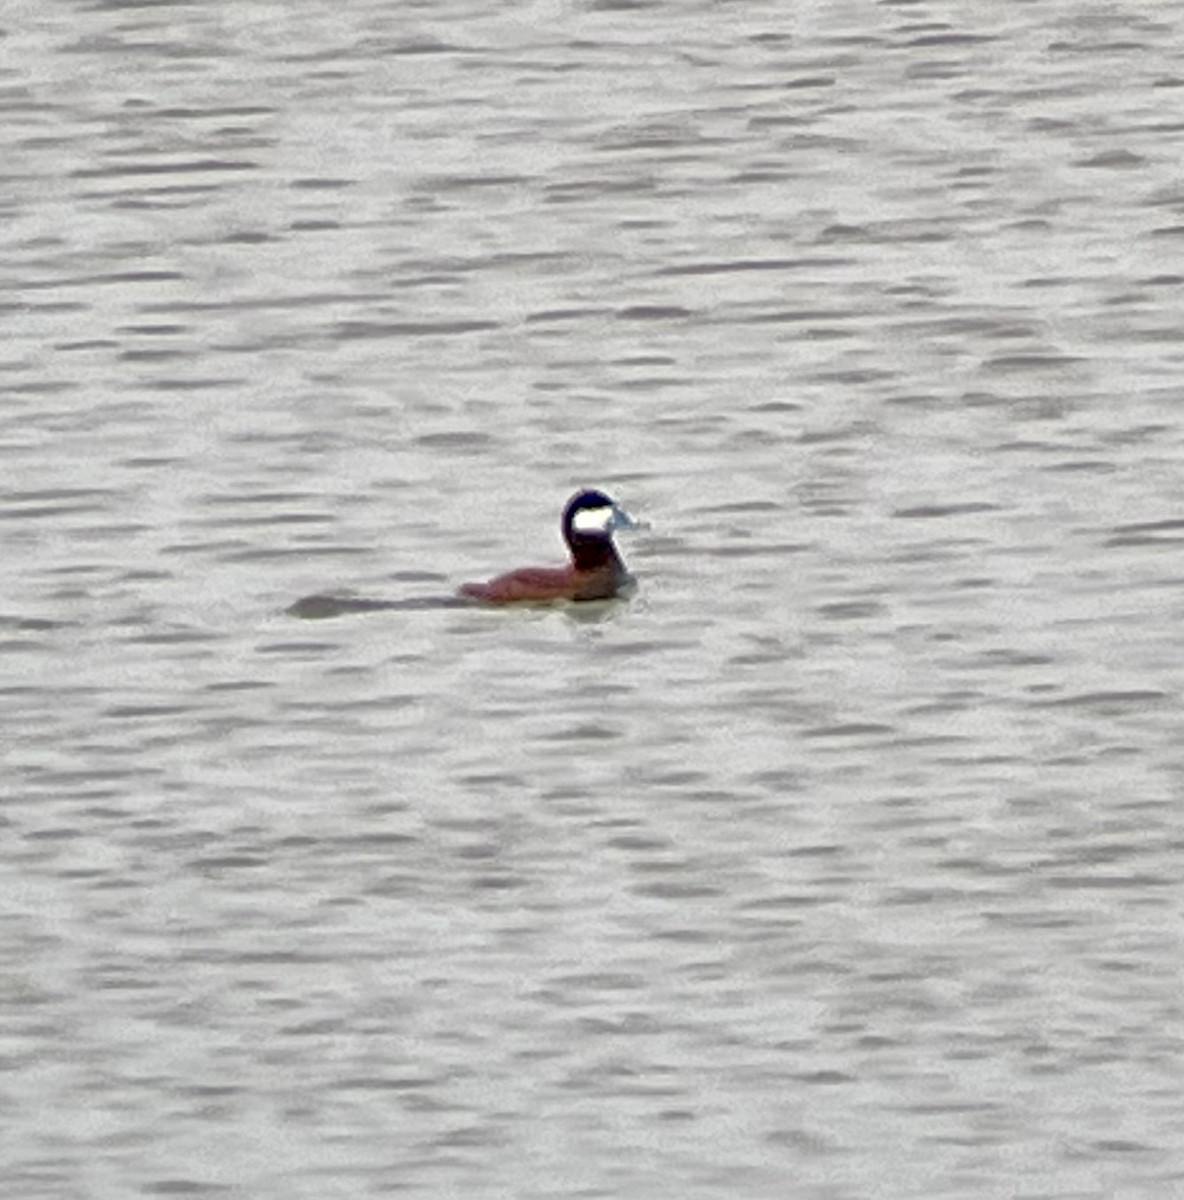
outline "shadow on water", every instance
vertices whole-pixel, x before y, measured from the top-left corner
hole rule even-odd
[[[475,606],[473,601],[457,596],[416,597],[395,600],[387,600],[317,594],[302,598],[291,605],[286,611],[288,615],[310,620],[325,619],[351,614],[379,611],[417,611],[456,608],[471,608]]]
[[[508,606],[492,606],[461,596],[439,596],[413,597],[395,600],[315,594],[298,600],[285,610],[288,615],[307,620],[318,620],[363,613],[384,611],[424,611],[461,608],[479,610],[502,607],[508,607],[520,610],[560,609],[571,618],[586,623],[599,623],[620,610],[627,596],[604,600],[573,602],[568,601],[513,604]]]

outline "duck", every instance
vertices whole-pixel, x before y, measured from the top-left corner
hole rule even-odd
[[[483,582],[464,583],[457,594],[467,600],[496,605],[520,603],[579,602],[605,600],[617,597],[628,591],[634,583],[613,541],[614,534],[620,531],[638,529],[639,523],[604,492],[596,489],[584,489],[569,498],[562,515],[561,530],[571,561],[564,567],[520,567]]]

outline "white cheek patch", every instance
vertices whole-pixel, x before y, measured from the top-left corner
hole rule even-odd
[[[607,505],[599,507],[579,509],[572,517],[571,525],[574,531],[581,533],[591,533],[604,534],[610,531],[613,525],[614,511],[612,506]]]

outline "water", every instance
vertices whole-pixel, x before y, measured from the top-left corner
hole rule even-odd
[[[0,238],[2,881],[0,1095],[8,1192],[23,1199],[135,1195],[899,1198],[1177,1196],[1184,1171],[1180,590],[1184,233],[1184,18],[1177,5],[713,4],[61,3],[4,8],[0,116],[5,181]],[[642,587],[630,604],[512,613],[432,606],[464,580],[559,556],[558,511],[580,484],[602,485],[654,526],[621,546]],[[398,605],[309,622],[284,610],[316,592]]]

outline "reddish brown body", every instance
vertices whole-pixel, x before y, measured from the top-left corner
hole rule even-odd
[[[611,598],[617,594],[623,581],[614,570],[604,568],[587,571],[578,570],[574,565],[560,568],[534,567],[519,568],[482,583],[465,583],[459,590],[461,595],[488,603],[547,602],[562,600],[587,600]]]

